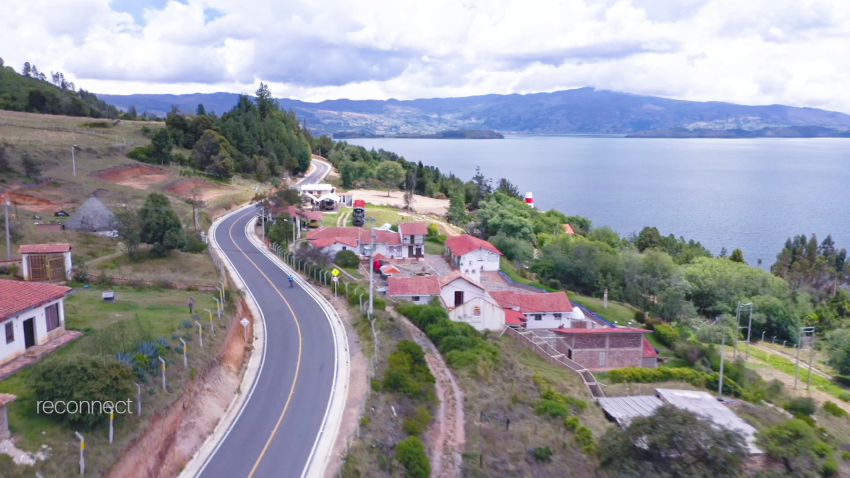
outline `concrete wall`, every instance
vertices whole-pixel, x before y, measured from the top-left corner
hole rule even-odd
[[[452,264],[463,273],[476,281],[480,281],[480,271],[498,271],[500,268],[500,257],[498,254],[482,249],[475,250],[461,256],[455,256],[450,249],[446,248],[450,263]]]
[[[494,300],[479,296],[474,296],[461,306],[454,308],[449,308],[449,316],[452,321],[468,323],[477,330],[481,331],[485,330],[500,331],[504,329],[505,323],[505,312]],[[477,306],[479,314],[475,314]]]
[[[41,345],[55,338],[64,333],[65,327],[65,322],[64,299],[60,299],[46,304],[39,308],[28,311],[12,317],[9,321],[0,322],[0,364],[5,363],[21,355],[25,352],[24,331],[23,322],[34,317],[35,333],[35,339],[36,345]],[[59,302],[59,327],[48,333],[45,312],[45,308]],[[14,341],[7,344],[5,338],[5,331],[6,323],[10,321],[13,323],[14,331]]]
[[[606,370],[631,366],[638,367],[643,367],[645,363],[654,368],[654,361],[648,361],[644,362],[642,338],[642,334],[606,334],[579,334],[566,336],[554,344],[555,348],[583,366],[591,370]]]
[[[71,251],[67,251],[69,252],[61,253],[64,257],[65,272],[66,280],[72,280],[72,255]],[[22,277],[29,282],[30,278],[28,260],[28,256],[33,255],[41,255],[50,256],[55,254],[22,254]]]
[[[431,295],[411,296],[407,296],[400,295],[396,296],[391,296],[392,298],[402,300],[407,300],[417,304],[423,305],[428,303],[435,296]],[[418,297],[418,299],[414,301],[414,297]]]

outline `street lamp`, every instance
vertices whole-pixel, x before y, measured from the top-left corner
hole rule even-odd
[[[73,145],[71,150],[72,154],[72,159],[73,175],[76,176],[75,157],[75,150],[77,147],[76,143],[75,145]]]

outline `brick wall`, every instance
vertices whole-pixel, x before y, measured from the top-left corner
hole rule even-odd
[[[606,340],[607,338],[605,334],[590,334],[586,335],[576,335],[574,339],[573,346],[574,349],[604,349],[606,346]]]

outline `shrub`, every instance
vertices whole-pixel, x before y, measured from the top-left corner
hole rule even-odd
[[[421,405],[415,409],[412,417],[405,418],[403,422],[403,429],[408,436],[419,436],[426,430],[431,419],[431,414],[425,406]]]
[[[580,423],[578,418],[574,416],[570,416],[572,417],[567,417],[565,420],[565,426],[569,429],[574,431],[579,427]]]
[[[825,412],[836,417],[840,418],[848,416],[848,413],[833,402],[829,401],[823,403],[822,408]]]
[[[408,478],[428,478],[430,474],[431,470],[430,464],[422,442],[418,437],[410,436],[399,442],[396,448],[396,460],[403,465],[407,472]]]
[[[534,449],[533,454],[536,461],[541,462],[550,462],[552,457],[553,453],[549,446],[544,447],[538,447]]]
[[[634,314],[634,320],[638,323],[642,324],[645,323],[646,316],[645,316],[644,312],[640,311],[636,311]]]
[[[816,423],[813,417],[803,414],[796,414],[795,413],[794,418],[802,421],[806,423],[809,427],[814,428],[816,427]]]
[[[207,248],[207,244],[202,240],[199,234],[187,234],[187,238],[186,245],[182,249],[183,252],[191,253],[196,254],[204,252]]]
[[[360,260],[356,253],[352,251],[348,250],[344,250],[338,252],[335,258],[335,263],[342,267],[359,267]]]
[[[838,398],[846,402],[850,402],[850,392],[844,391],[843,391],[838,394]]]
[[[397,347],[396,351],[391,354],[388,359],[389,364],[385,372],[382,388],[389,391],[403,394],[415,399],[430,401],[434,399],[434,384],[435,380],[424,360],[424,353],[419,345],[409,340],[402,340]]]
[[[676,368],[662,367],[651,369],[636,367],[628,367],[609,371],[608,378],[614,383],[651,383],[669,381],[683,381],[699,387],[704,387],[706,378],[704,374],[696,370],[685,368]]]
[[[122,401],[133,395],[132,383],[136,378],[130,366],[110,356],[99,356],[82,354],[49,357],[37,366],[30,377],[30,383],[37,401],[92,402]],[[53,413],[52,416],[70,425],[91,428],[108,418],[108,413],[78,413],[69,414],[66,409],[65,413]]]
[[[834,456],[829,456],[824,462],[822,466],[821,472],[824,477],[832,477],[838,475],[839,468],[839,464]]]
[[[668,347],[673,348],[675,343],[679,338],[679,334],[676,330],[669,326],[662,324],[655,324],[653,330],[655,335],[661,343]]]
[[[535,406],[535,413],[538,415],[548,415],[551,417],[566,417],[570,415],[570,411],[565,403],[559,402],[554,400],[544,399]]]
[[[138,161],[147,163],[151,161],[149,157],[149,148],[144,146],[140,146],[127,153],[127,157]]]
[[[810,416],[816,412],[817,408],[816,402],[810,397],[795,397],[786,404],[785,409],[794,414],[800,414]]]

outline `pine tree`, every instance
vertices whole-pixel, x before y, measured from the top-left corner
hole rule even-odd
[[[32,73],[32,68],[29,62],[25,62],[23,66],[21,74],[26,77],[31,77]]]
[[[196,113],[199,116],[205,116],[206,114],[205,108],[203,104],[199,104],[197,108]]]

